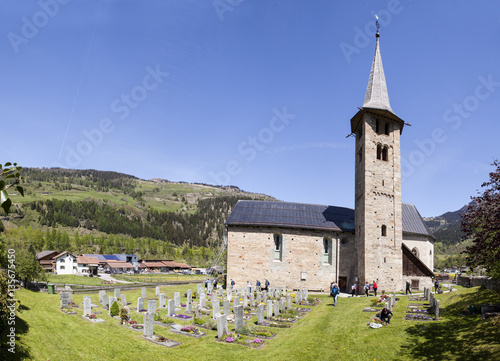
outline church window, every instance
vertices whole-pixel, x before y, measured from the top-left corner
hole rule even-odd
[[[389,135],[389,129],[390,131],[389,126],[390,126],[388,122],[386,122],[384,127],[384,131],[385,135]]]
[[[385,184],[385,181],[383,179],[382,181],[382,186],[386,185]]]
[[[377,146],[377,158],[378,160],[382,159],[382,147],[379,143]]]
[[[386,146],[384,146],[382,150],[382,159],[383,161],[387,161],[388,159],[388,147]]]
[[[387,229],[386,225],[382,225],[381,228],[381,236],[385,236],[383,237],[387,236]]]
[[[376,119],[375,124],[376,124],[375,128],[376,128],[375,130],[377,134],[379,133],[380,129],[380,123],[378,119]]]
[[[331,264],[332,246],[332,241],[329,239],[325,237],[323,240],[323,246],[324,250],[323,255],[323,263],[326,263]]]
[[[413,255],[415,255],[418,259],[419,257],[419,252],[417,248],[415,246],[412,250]]]
[[[275,260],[280,260],[281,262],[282,256],[282,235],[280,234],[276,234],[274,235],[275,251]]]

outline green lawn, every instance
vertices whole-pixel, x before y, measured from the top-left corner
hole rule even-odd
[[[59,275],[47,274],[47,281],[50,283],[76,284],[81,285],[96,285],[96,286],[105,284],[100,278],[96,277],[88,277],[73,275]]]
[[[208,277],[205,275],[195,275],[173,274],[153,274],[149,275],[139,274],[135,275],[113,275],[114,278],[133,282],[137,282],[146,283],[155,282],[162,283],[160,282],[183,281],[187,281],[191,282],[192,281],[204,280]]]
[[[82,310],[77,308],[79,315],[66,315],[59,311],[59,296],[20,290],[16,291],[16,298],[21,300],[24,310],[17,319],[16,324],[18,354],[15,359],[54,360],[251,360],[356,360],[500,360],[500,318],[483,320],[478,316],[463,317],[458,314],[470,304],[500,303],[500,296],[498,292],[473,288],[437,296],[442,301],[441,322],[409,322],[402,319],[409,300],[402,296],[395,309],[393,320],[389,326],[378,329],[366,327],[372,313],[361,312],[372,297],[340,298],[337,307],[332,307],[332,299],[322,295],[323,302],[317,306],[305,317],[288,329],[271,329],[278,334],[260,349],[216,342],[216,331],[205,331],[209,334],[201,340],[170,333],[167,328],[155,327],[155,333],[183,343],[179,346],[169,349],[149,343],[141,338],[141,333],[119,326],[119,321],[108,316],[106,311],[100,316],[107,322],[100,324],[93,324],[81,318]],[[189,288],[196,290],[196,284],[177,286],[162,286],[161,291],[172,297],[175,291],[185,292]],[[141,290],[124,291],[133,309]],[[83,295],[77,294],[73,298],[76,303],[81,305]],[[142,315],[132,313],[134,319],[142,323]],[[98,300],[98,294],[93,292],[90,296],[95,304]],[[148,297],[154,297],[154,288],[148,288]]]

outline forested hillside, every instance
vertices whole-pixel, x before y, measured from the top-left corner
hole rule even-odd
[[[0,214],[0,230],[6,228],[3,237],[6,244],[23,240],[33,246],[35,252],[49,249],[60,251],[66,250],[76,253],[135,253],[144,258],[171,258],[181,261],[202,263],[207,262],[222,238],[225,221],[238,199],[274,199],[269,196],[244,192],[236,187],[221,187],[202,184],[191,184],[158,179],[147,181],[128,175],[110,171],[23,168],[25,197],[12,193],[11,197],[14,204],[9,215]]]

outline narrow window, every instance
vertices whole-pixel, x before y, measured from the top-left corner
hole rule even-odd
[[[323,256],[323,263],[326,263],[331,264],[331,255],[332,253],[331,240],[325,237],[323,240],[323,245],[324,249]]]
[[[385,237],[386,235],[387,237],[387,229],[386,225],[382,225],[381,228],[381,236]]]
[[[382,186],[386,185],[385,184],[385,181],[383,179],[382,181]]]
[[[375,124],[376,125],[375,130],[377,134],[378,134],[380,130],[380,126],[379,121],[377,118]]]
[[[282,235],[280,234],[276,234],[274,235],[275,251],[275,260],[280,260],[281,262],[282,256]]]
[[[384,146],[382,150],[382,159],[383,161],[387,161],[388,159],[388,147],[386,146]]]
[[[418,259],[419,257],[419,252],[417,248],[415,246],[412,250],[413,255],[415,255]]]
[[[382,156],[382,147],[379,143],[377,146],[377,159],[380,160]]]
[[[385,124],[384,131],[385,135],[389,135],[389,131],[390,131],[389,127],[389,123],[387,121]]]

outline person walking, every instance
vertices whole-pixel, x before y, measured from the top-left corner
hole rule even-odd
[[[369,293],[370,287],[368,282],[367,281],[364,287],[365,293],[367,298],[369,295]]]
[[[377,294],[377,289],[378,287],[376,282],[375,281],[374,279],[373,284],[373,288],[375,296],[376,298]]]
[[[407,295],[409,291],[410,294],[412,294],[410,287],[410,282],[408,281],[406,281],[406,290],[405,294]]]
[[[356,282],[354,282],[351,288],[351,291],[352,297],[355,297],[356,293],[357,286]]]
[[[334,307],[336,307],[337,301],[338,296],[340,292],[338,285],[336,283],[332,282],[331,287],[331,291],[330,295],[333,297],[334,303]]]
[[[435,289],[435,292],[436,294],[439,288],[439,282],[436,278],[434,285]]]

